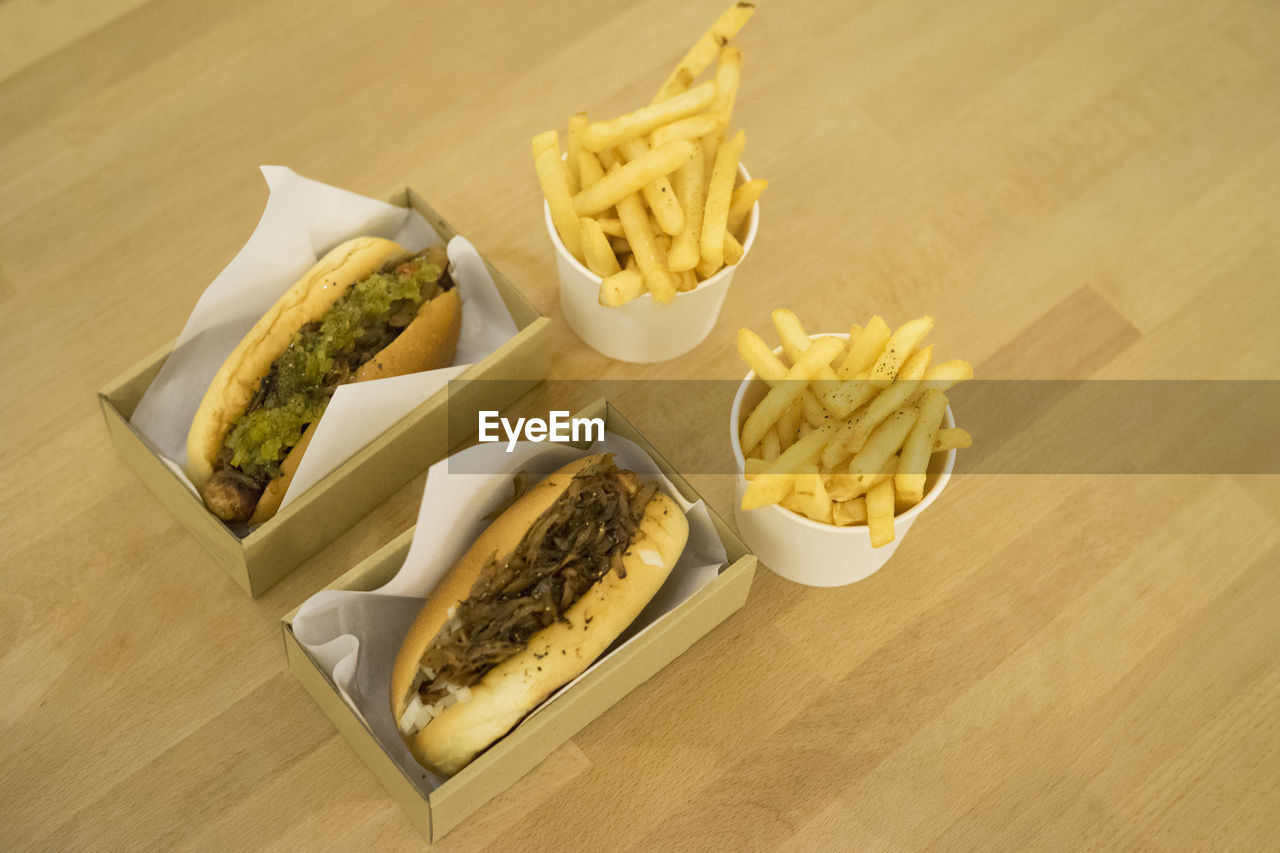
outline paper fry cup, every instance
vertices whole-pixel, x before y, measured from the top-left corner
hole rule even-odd
[[[889,560],[918,516],[940,495],[950,478],[956,455],[956,450],[933,454],[930,459],[923,498],[918,504],[894,517],[894,541],[879,548],[871,547],[868,527],[864,524],[840,527],[815,521],[777,505],[742,511],[741,503],[748,484],[745,475],[745,460],[740,442],[741,424],[767,392],[768,387],[753,371],[747,374],[736,393],[729,418],[730,439],[737,469],[734,512],[738,530],[750,548],[769,569],[788,580],[811,586],[840,586],[866,579]],[[955,427],[954,419],[949,405],[943,417],[942,428]],[[848,338],[847,334],[832,334],[836,337]]]
[[[714,327],[736,270],[746,261],[757,233],[759,204],[754,205],[748,219],[742,257],[737,264],[725,267],[690,291],[678,293],[673,301],[665,305],[655,302],[648,292],[619,307],[607,307],[598,303],[601,279],[575,258],[563,245],[552,221],[549,208],[544,200],[544,220],[556,253],[561,307],[569,326],[588,345],[603,355],[626,362],[645,363],[665,361],[685,354],[704,340]],[[747,170],[739,163],[739,183],[750,180]]]

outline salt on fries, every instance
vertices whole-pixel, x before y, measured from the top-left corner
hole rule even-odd
[[[782,359],[752,330],[739,329],[737,340],[739,354],[770,389],[744,420],[739,433],[748,484],[741,504],[744,511],[775,504],[819,522],[839,526],[866,525],[873,548],[894,541],[894,517],[922,501],[930,455],[972,445],[964,429],[941,427],[948,404],[946,389],[973,376],[971,364],[961,360],[933,363],[933,346],[922,343],[935,324],[932,317],[917,318],[892,331],[882,318],[874,315],[865,326],[853,325],[847,342],[832,336],[811,338],[793,312],[778,309],[771,316],[781,341]],[[738,188],[748,199],[751,192],[747,183]]]
[[[647,292],[661,304],[741,260],[748,218],[769,182],[757,178],[735,187],[746,132],[728,132],[740,82],[743,53],[729,43],[756,10],[752,2],[736,2],[705,32],[679,62],[650,104],[607,121],[591,121],[585,112],[569,117],[565,154],[562,160],[557,133],[549,130],[533,138],[534,165],[557,232],[566,250],[602,279],[599,302],[615,308]],[[696,79],[716,63],[712,80],[695,85]]]

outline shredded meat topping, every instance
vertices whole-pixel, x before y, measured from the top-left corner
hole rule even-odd
[[[524,648],[534,633],[560,620],[577,599],[611,570],[625,578],[622,558],[644,514],[644,510],[657,489],[657,483],[640,484],[634,472],[619,470],[607,456],[601,463],[578,474],[558,500],[530,528],[504,565],[493,554],[469,594],[431,643],[420,664],[435,675],[422,681],[418,691],[428,705],[447,695],[449,685],[456,688],[472,685],[490,669]]]

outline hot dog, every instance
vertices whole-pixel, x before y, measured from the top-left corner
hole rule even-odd
[[[342,243],[324,256],[266,312],[225,360],[201,401],[188,434],[186,471],[212,512],[227,523],[262,523],[275,514],[310,440],[310,428],[320,419],[337,385],[447,366],[454,360],[461,322],[461,303],[448,271],[445,250],[437,245],[414,255],[389,239],[362,237]]]
[[[639,614],[670,574],[688,538],[688,522],[676,502],[632,472],[618,469],[608,453],[578,459],[547,477],[494,520],[431,593],[406,636],[393,666],[390,705],[408,747],[422,764],[443,774],[454,774],[501,737],[556,690],[585,670]]]

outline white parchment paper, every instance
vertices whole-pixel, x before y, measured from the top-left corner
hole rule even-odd
[[[401,643],[424,598],[485,528],[484,517],[511,499],[513,476],[520,470],[550,471],[586,453],[613,452],[618,465],[659,481],[665,492],[684,508],[690,527],[689,541],[666,583],[636,620],[600,659],[637,637],[717,575],[728,559],[703,502],[686,502],[641,447],[610,433],[586,451],[559,445],[521,442],[508,455],[505,443],[477,445],[453,456],[460,470],[502,472],[490,474],[451,473],[449,458],[435,464],[429,471],[413,540],[400,571],[385,586],[373,591],[321,591],[303,603],[293,622],[294,635],[335,683],[347,704],[359,715],[381,746],[415,783],[424,796],[444,780],[421,767],[401,740],[389,704],[391,668]],[[534,714],[553,703],[575,680],[545,701]],[[598,660],[579,679],[599,665]]]
[[[219,367],[251,327],[300,276],[333,247],[356,236],[369,235],[393,239],[412,252],[442,242],[431,226],[416,212],[307,179],[284,167],[262,166],[270,194],[261,219],[246,245],[201,295],[168,360],[142,398],[130,421],[151,447],[195,492],[182,470],[186,460],[186,436],[198,405]],[[479,254],[465,238],[455,237],[447,246],[451,273],[458,287],[462,308],[462,329],[454,367],[343,386],[334,394],[281,505],[285,506],[475,362],[483,359],[518,332]]]

